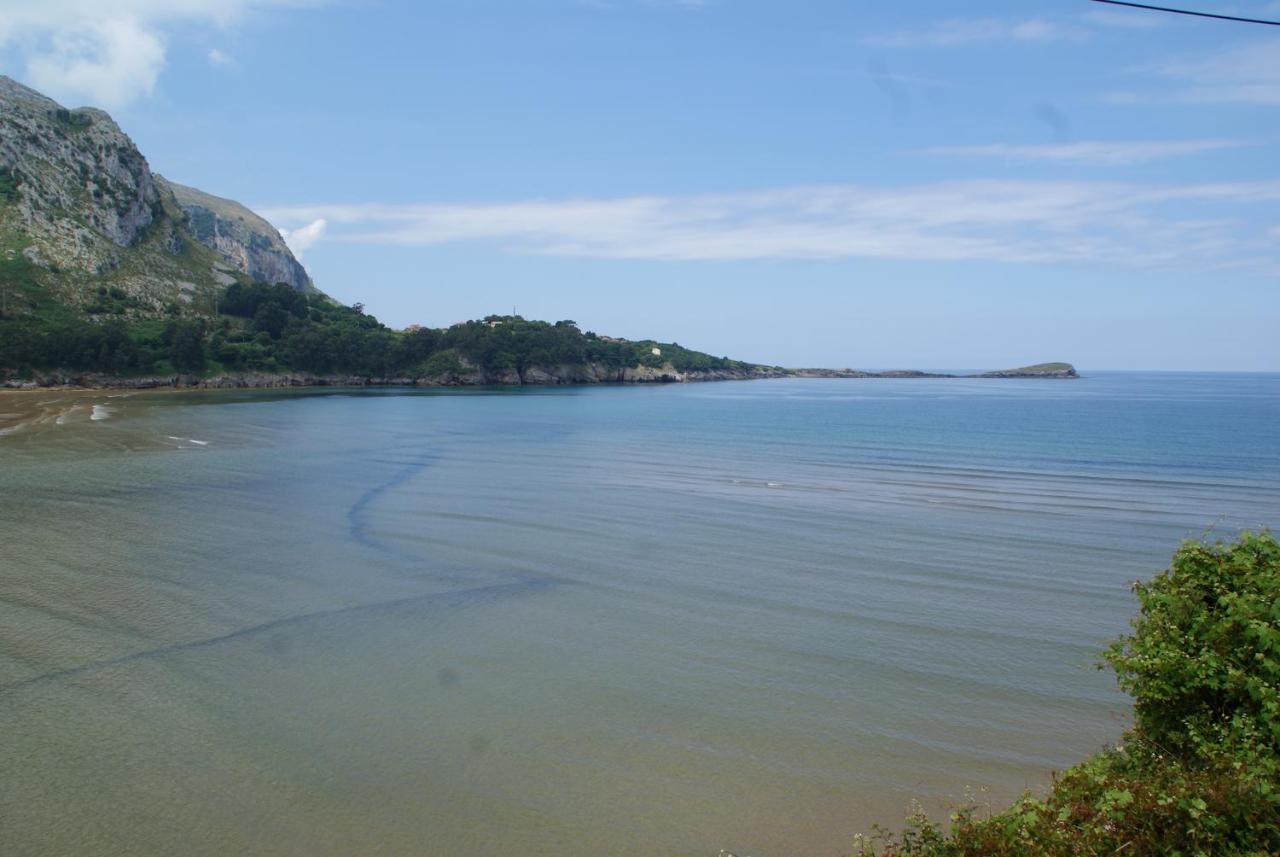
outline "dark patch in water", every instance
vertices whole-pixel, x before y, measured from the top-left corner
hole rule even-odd
[[[406,556],[405,552],[392,548],[373,536],[370,530],[368,519],[368,508],[383,495],[404,484],[435,461],[438,456],[433,451],[418,456],[389,480],[364,492],[348,510],[347,517],[350,534],[355,541],[371,549],[402,557]]]
[[[214,637],[174,644],[50,672],[0,686],[0,693],[10,692],[45,682],[87,675],[102,669],[152,658],[209,648],[228,642],[268,635],[266,642],[269,648],[278,649],[279,639],[274,632],[315,621],[358,614],[388,611],[404,607],[424,604],[447,609],[475,606],[550,588],[563,582],[554,579],[527,576],[518,581],[413,596],[365,605],[346,607],[281,618]],[[457,673],[447,668],[440,673],[441,684],[448,684],[444,677],[446,672],[452,673],[456,682]]]

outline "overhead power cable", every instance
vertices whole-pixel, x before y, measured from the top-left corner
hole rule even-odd
[[[1130,2],[1123,0],[1093,0],[1091,1],[1112,5],[1198,17],[1263,25],[1280,26],[1280,21],[1242,17],[1197,11]]]

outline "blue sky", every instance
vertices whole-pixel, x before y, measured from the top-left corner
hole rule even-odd
[[[0,0],[0,70],[68,103],[110,108],[159,173],[253,206],[285,231],[320,287],[344,302],[361,301],[388,324],[443,324],[515,308],[526,317],[571,318],[600,333],[671,340],[720,354],[789,365],[992,368],[1045,359],[1068,359],[1085,368],[1280,370],[1280,29],[1121,10],[1091,2],[776,2],[669,0],[315,0]],[[1197,9],[1280,18],[1280,2],[1186,0]]]

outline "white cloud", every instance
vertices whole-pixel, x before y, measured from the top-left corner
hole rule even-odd
[[[96,106],[116,108],[151,93],[166,62],[166,31],[182,23],[228,27],[257,8],[313,6],[324,0],[0,0],[0,49],[24,63],[26,82],[60,99],[88,99]],[[224,55],[215,49],[207,55],[213,63]]]
[[[125,20],[108,20],[53,34],[50,47],[44,52],[32,56],[27,63],[27,79],[35,88],[49,92],[73,92],[86,94],[97,104],[112,106],[128,102],[138,95],[151,94],[164,61],[165,49],[159,36],[141,28],[134,22]]]
[[[320,239],[325,233],[327,226],[327,221],[323,218],[318,218],[303,226],[292,229],[279,229],[281,235],[296,258],[301,259],[305,251]]]
[[[1280,105],[1280,37],[1235,46],[1216,55],[1191,57],[1159,66],[1153,70],[1160,75],[1181,82],[1182,88],[1172,94],[1175,100],[1202,103],[1245,103],[1267,105]]]
[[[1128,165],[1161,159],[1260,145],[1255,141],[1224,139],[1201,139],[1174,141],[1084,141],[1056,144],[1033,145],[993,144],[982,145],[933,147],[921,151],[925,154],[950,157],[985,157],[1031,161],[1053,161],[1108,166]]]
[[[217,48],[211,48],[207,55],[209,62],[214,65],[223,66],[233,65],[234,61],[229,55]]]
[[[1131,266],[1174,265],[1277,267],[1279,252],[1263,226],[1254,224],[1249,207],[1280,205],[1280,182],[1153,186],[1114,182],[1051,182],[982,180],[883,188],[846,185],[803,187],[693,196],[653,196],[590,200],[539,200],[497,203],[390,205],[316,205],[268,208],[263,213],[274,222],[293,224],[326,219],[333,240],[362,243],[427,246],[469,241],[494,242],[511,253],[647,260],[722,260],[879,258],[1019,262],[1096,263]]]
[[[1076,26],[1041,18],[1015,20],[996,18],[956,18],[937,22],[925,29],[903,31],[871,37],[868,43],[888,47],[934,46],[941,47],[993,42],[1042,43],[1082,38],[1087,32]]]

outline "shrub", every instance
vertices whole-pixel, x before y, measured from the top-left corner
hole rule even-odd
[[[1104,656],[1118,674],[1121,686],[1134,697],[1135,727],[1146,739],[1179,754],[1209,758],[1228,748],[1261,747],[1274,757],[1280,749],[1280,547],[1272,536],[1246,533],[1234,545],[1185,543],[1178,551],[1169,570],[1135,587],[1142,615],[1134,624],[1134,633],[1113,644]]]
[[[1072,857],[1076,855],[1261,855],[1280,854],[1280,753],[1277,742],[1280,639],[1280,546],[1271,535],[1244,533],[1233,544],[1185,542],[1175,554],[1170,569],[1135,588],[1141,610],[1131,633],[1110,646],[1104,656],[1135,701],[1135,725],[1119,747],[1100,753],[1056,778],[1046,799],[1025,796],[1005,811],[982,817],[970,806],[957,810],[947,831],[917,812],[900,835],[881,832],[856,844],[857,854],[902,857]]]
[[[89,114],[64,108],[58,108],[47,111],[47,115],[58,123],[70,129],[79,130],[89,127],[92,123],[92,118]]]

